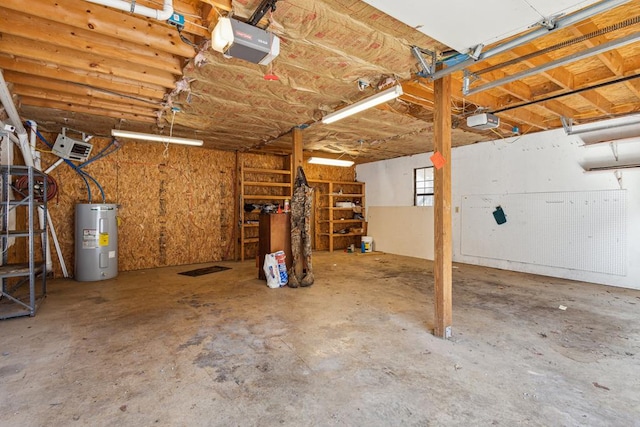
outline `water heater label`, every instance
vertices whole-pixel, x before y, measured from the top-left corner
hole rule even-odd
[[[109,244],[109,234],[107,233],[100,233],[99,238],[99,246],[108,246]]]
[[[116,251],[109,251],[108,256],[110,258],[115,258],[116,256]]]
[[[82,249],[92,249],[98,247],[98,243],[97,230],[95,229],[83,229],[82,244]]]

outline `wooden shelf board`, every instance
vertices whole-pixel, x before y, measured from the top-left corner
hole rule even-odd
[[[243,244],[250,243],[257,243],[259,242],[259,238],[245,238],[243,242]]]
[[[311,180],[311,179],[307,182],[313,183],[328,184],[332,183],[335,185],[362,185],[366,184],[364,182],[350,181],[340,181],[320,180]]]
[[[270,169],[252,168],[246,168],[245,166],[244,171],[246,173],[257,173],[272,174],[291,175],[291,171],[289,170]]]
[[[245,201],[248,200],[284,200],[289,199],[292,197],[287,195],[283,196],[267,195],[244,195],[243,198]]]
[[[250,186],[271,187],[278,187],[287,188],[291,186],[293,184],[289,183],[272,182],[250,181],[246,181],[242,184],[245,186]]]

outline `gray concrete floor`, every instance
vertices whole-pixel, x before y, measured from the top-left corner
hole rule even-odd
[[[202,265],[121,273],[117,279],[90,283],[61,280],[50,281],[49,296],[35,317],[0,321],[0,425],[7,426],[129,426],[273,426],[524,425],[563,426],[640,426],[640,292],[465,265],[454,268],[454,337],[448,341],[432,337],[433,293],[430,262],[385,254],[316,253],[314,257],[317,283],[309,288],[270,289],[256,278],[255,263],[218,262],[233,269],[195,278],[176,274]]]

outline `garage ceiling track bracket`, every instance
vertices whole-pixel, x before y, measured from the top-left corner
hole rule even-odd
[[[421,48],[417,46],[412,46],[411,49],[412,53],[418,61],[422,69],[416,74],[420,77],[426,78],[430,76],[435,70],[435,66],[437,61],[436,52]],[[428,62],[424,55],[428,56]]]
[[[469,95],[477,93],[515,81],[522,79],[528,76],[544,72],[561,66],[570,63],[596,55],[600,54],[619,47],[635,42],[640,39],[640,32],[636,32],[616,40],[611,41],[559,59],[534,68],[517,73],[505,78],[499,79],[472,89],[463,90],[464,95]]]
[[[626,3],[630,0],[603,0],[603,1],[585,8],[573,14],[556,19],[552,28],[544,26],[515,38],[507,42],[479,54],[477,60],[471,57],[466,60],[430,74],[428,77],[433,80],[439,79],[454,72],[461,70],[475,63],[503,53],[521,45],[532,41],[551,32],[564,28]]]

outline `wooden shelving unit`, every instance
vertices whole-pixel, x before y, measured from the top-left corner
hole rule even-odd
[[[257,255],[259,239],[259,219],[260,209],[249,211],[245,210],[245,204],[256,204],[261,205],[265,204],[284,205],[284,201],[291,198],[291,169],[273,169],[246,167],[243,162],[240,173],[240,196],[239,211],[240,236],[239,240],[240,252],[240,259],[244,261],[248,249],[252,247]]]
[[[311,182],[315,188],[315,203],[314,222],[316,248],[322,246],[322,242],[327,242],[326,246],[331,253],[336,249],[343,249],[354,243],[356,248],[360,248],[361,237],[367,233],[367,224],[365,218],[365,183],[344,181],[323,181],[317,180]],[[344,203],[350,203],[352,206],[340,206]]]

